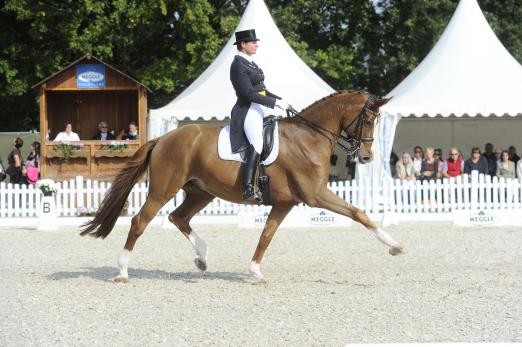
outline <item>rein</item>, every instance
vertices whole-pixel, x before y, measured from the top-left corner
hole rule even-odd
[[[366,142],[372,142],[374,137],[363,137],[362,132],[364,124],[367,118],[367,112],[373,112],[369,110],[369,103],[378,97],[370,94],[363,107],[355,119],[342,130],[349,136],[344,136],[341,132],[338,136],[330,130],[322,127],[315,123],[303,117],[291,106],[286,111],[288,117],[294,116],[299,118],[308,126],[312,129],[328,139],[332,144],[337,143],[352,159],[360,149],[361,143]],[[356,126],[352,135],[349,134],[348,129],[356,121]],[[340,141],[346,142],[344,144]]]

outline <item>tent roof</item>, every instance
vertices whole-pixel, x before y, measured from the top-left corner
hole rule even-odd
[[[253,60],[265,71],[265,84],[270,91],[282,97],[297,109],[301,109],[315,101],[335,91],[313,72],[297,55],[288,44],[276,26],[263,0],[251,0],[246,9],[235,31],[244,30],[254,28],[258,38],[260,38],[258,51]],[[214,61],[195,81],[170,103],[159,109],[151,110],[150,114],[151,118],[176,119],[180,120],[187,117],[193,120],[201,118],[208,120],[214,117],[220,120],[230,117],[230,112],[236,100],[236,95],[229,78],[230,66],[236,53],[235,38],[233,33],[226,45]]]
[[[510,54],[497,38],[487,22],[476,0],[461,0],[451,20],[436,45],[414,71],[388,94],[394,98],[381,110],[402,116],[413,115],[419,117],[426,115],[432,117],[439,115],[445,117],[452,115],[459,117],[466,115],[473,117],[477,115],[487,116],[494,115],[499,116],[508,115],[515,116],[522,113],[522,67]]]

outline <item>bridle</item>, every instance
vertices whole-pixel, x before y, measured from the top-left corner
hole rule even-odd
[[[369,142],[373,142],[374,138],[372,137],[363,137],[362,134],[363,129],[368,122],[368,113],[372,114],[375,118],[379,116],[379,113],[376,113],[369,109],[369,106],[372,100],[378,99],[377,96],[370,94],[363,107],[356,118],[353,120],[343,129],[347,136],[343,136],[342,131],[338,136],[330,130],[326,129],[303,117],[291,106],[287,110],[287,114],[290,118],[292,116],[300,118],[305,124],[326,138],[331,142],[332,146],[336,143],[353,159],[360,149],[362,143]],[[353,134],[349,134],[348,130],[354,123],[356,122]]]

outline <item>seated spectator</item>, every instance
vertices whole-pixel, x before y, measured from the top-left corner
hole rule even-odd
[[[495,154],[493,151],[493,144],[488,142],[485,146],[485,152],[481,155],[487,160],[488,164],[488,174],[491,176],[495,176],[497,166]]]
[[[424,156],[423,150],[421,146],[416,146],[414,149],[414,155],[413,164],[416,178],[420,179],[422,178],[421,171],[422,167],[422,163]]]
[[[396,166],[399,160],[398,156],[392,151],[390,155],[390,165],[391,177],[395,177],[396,175]]]
[[[497,148],[494,150],[495,160],[495,164],[498,166],[500,163],[500,158],[503,150],[501,148]]]
[[[135,122],[130,122],[128,127],[128,131],[125,132],[123,129],[120,133],[119,139],[120,138],[123,140],[137,140],[139,139],[138,135],[138,131],[137,126]]]
[[[516,152],[516,148],[514,146],[510,146],[508,150],[510,155],[510,160],[516,163],[520,160],[520,156],[518,156]]]
[[[345,165],[347,169],[347,180],[351,180],[354,179],[355,175],[356,167],[356,163],[349,154],[346,159],[346,161]]]
[[[78,134],[72,131],[72,124],[70,123],[66,123],[65,126],[65,130],[59,133],[54,140],[56,142],[65,142],[80,141]]]
[[[339,178],[339,169],[336,164],[337,164],[338,157],[336,154],[332,154],[330,157],[330,161],[329,178],[329,182],[337,182]]]
[[[13,149],[8,156],[8,167],[6,172],[10,177],[10,183],[17,184],[22,183],[22,161],[21,150],[20,150],[23,146],[23,140],[20,138],[15,138],[12,142]]]
[[[522,181],[522,160],[519,160],[517,164],[516,165],[516,174],[520,181],[521,179]]]
[[[35,141],[31,145],[31,151],[26,160],[24,164],[23,169],[24,183],[33,185],[37,182],[40,177],[40,143]]]
[[[456,147],[452,147],[449,152],[449,157],[444,161],[443,174],[444,177],[456,177],[462,175],[464,168],[464,160],[460,156]]]
[[[1,155],[0,158],[0,182],[2,182],[7,176],[4,169]]]
[[[434,158],[438,160],[443,161],[442,156],[442,149],[438,148],[436,149],[434,149]]]
[[[489,173],[488,162],[483,156],[482,158],[480,150],[477,146],[472,148],[471,157],[465,161],[464,172],[466,174],[471,174],[471,172],[475,170],[485,175]]]
[[[433,180],[442,177],[442,164],[440,160],[434,158],[434,149],[431,147],[427,147],[425,151],[425,157],[422,163],[421,174],[422,179],[429,180]]]
[[[95,140],[103,140],[101,141],[110,140],[114,140],[115,138],[113,131],[109,132],[109,128],[107,123],[103,121],[98,124],[98,129],[99,129],[98,133],[93,136],[92,139]]]
[[[400,162],[399,160],[396,164],[396,175],[395,177],[400,179],[407,180],[414,180],[416,179],[415,172],[412,159],[409,153],[405,152],[402,156]]]
[[[509,160],[510,155],[508,151],[503,151],[501,155],[501,159],[500,163],[497,168],[496,174],[498,177],[509,178],[515,178],[515,164],[514,162]]]

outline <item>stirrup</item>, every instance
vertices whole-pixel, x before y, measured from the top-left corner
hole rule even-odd
[[[263,202],[261,193],[259,191],[254,185],[249,184],[245,189],[244,194],[243,192],[242,199],[243,201],[252,202],[256,202],[261,203]]]

